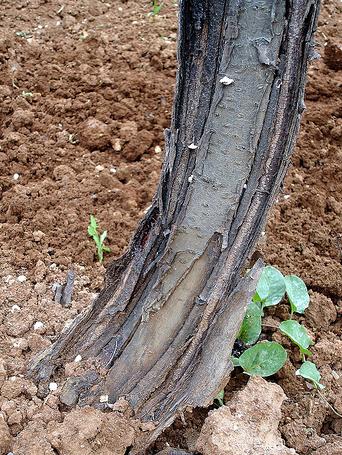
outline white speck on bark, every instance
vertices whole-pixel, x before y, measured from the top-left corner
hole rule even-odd
[[[230,84],[234,83],[234,79],[231,79],[226,76],[224,76],[224,77],[220,79],[220,83],[224,85],[232,85]]]
[[[194,143],[190,143],[192,144],[188,145],[188,148],[194,150],[198,148],[198,145],[195,145]]]
[[[189,175],[188,182],[191,183],[192,183],[194,178],[194,177],[192,174],[190,177]]]

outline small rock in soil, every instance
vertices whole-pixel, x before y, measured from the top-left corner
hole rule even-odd
[[[154,139],[154,134],[146,130],[142,130],[137,133],[137,135],[130,140],[124,149],[124,155],[128,161],[134,161],[139,159],[144,153],[148,152],[148,150],[151,146]]]
[[[332,435],[330,436],[332,440],[327,443],[327,444],[312,452],[311,451],[311,455],[341,455],[342,451],[342,436],[336,435]]]
[[[81,125],[79,133],[79,137],[81,145],[91,150],[100,150],[105,148],[110,145],[111,140],[110,127],[106,124],[92,117],[90,117]]]
[[[326,45],[325,47],[324,56],[324,61],[329,68],[338,71],[338,70],[342,70],[342,44],[334,40],[329,40]]]
[[[286,397],[281,387],[258,377],[252,377],[245,388],[241,391],[235,394],[231,401],[225,406],[210,412],[205,422],[195,448],[204,455],[229,455],[246,454],[261,455],[295,455],[296,451],[285,446],[278,430],[278,426],[281,415],[281,406]]]

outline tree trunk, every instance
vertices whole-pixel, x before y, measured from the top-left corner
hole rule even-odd
[[[182,0],[180,7],[177,86],[171,128],[166,131],[166,154],[158,190],[151,207],[139,226],[126,255],[108,267],[104,288],[87,312],[78,318],[56,343],[31,364],[31,374],[44,383],[54,374],[62,374],[64,364],[79,355],[90,364],[85,373],[67,380],[60,399],[67,404],[107,406],[124,396],[139,418],[157,424],[149,439],[155,438],[185,407],[206,406],[227,382],[231,370],[230,353],[247,304],[251,297],[262,265],[258,262],[243,280],[241,274],[263,228],[267,214],[278,192],[288,166],[304,105],[303,96],[307,59],[313,53],[312,36],[318,13],[318,0]]]

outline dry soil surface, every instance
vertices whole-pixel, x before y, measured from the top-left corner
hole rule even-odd
[[[50,0],[2,0],[0,10],[0,303],[0,454],[31,455],[121,454],[145,428],[127,415],[127,410],[104,417],[92,410],[67,412],[58,401],[59,384],[53,385],[48,399],[41,399],[35,385],[25,378],[25,366],[32,356],[55,340],[64,326],[88,304],[101,285],[104,267],[97,263],[92,240],[87,237],[89,214],[95,214],[102,230],[107,228],[111,253],[106,255],[105,264],[123,252],[137,223],[150,203],[157,181],[162,160],[163,130],[169,124],[176,68],[175,51],[177,24],[177,2],[166,0],[158,17],[149,17],[150,1]],[[299,318],[314,339],[313,358],[319,368],[326,388],[323,393],[329,404],[342,414],[341,314],[342,310],[342,191],[342,46],[342,8],[339,0],[326,0],[323,4],[317,37],[321,59],[312,63],[306,95],[306,111],[292,165],[259,247],[266,261],[286,273],[295,273],[302,277],[310,290],[311,304],[304,317]],[[282,387],[288,399],[284,401],[279,429],[287,446],[302,455],[336,455],[342,453],[342,421],[321,398],[294,374],[300,360],[297,350],[293,349],[285,366],[272,380]],[[148,452],[153,454],[169,445],[193,450],[208,410],[198,410],[173,424]],[[66,272],[72,268],[76,274],[74,297],[71,308],[64,308],[53,301],[52,285],[65,279]],[[272,327],[289,314],[286,302],[267,314],[267,321]],[[226,390],[226,399],[245,384],[244,376],[236,372]],[[263,337],[279,340],[279,335],[267,325]]]

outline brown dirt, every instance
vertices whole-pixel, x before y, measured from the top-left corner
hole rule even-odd
[[[86,306],[101,284],[103,268],[97,264],[93,245],[86,232],[90,213],[95,214],[102,229],[108,229],[108,245],[113,249],[106,262],[123,252],[137,223],[150,203],[157,181],[162,158],[163,130],[169,122],[175,73],[176,6],[172,0],[166,0],[160,16],[149,18],[150,2],[83,0],[32,0],[2,1],[0,14],[0,292],[0,454],[15,450],[15,454],[39,454],[108,453],[106,444],[113,444],[112,435],[103,419],[96,430],[80,428],[83,417],[75,418],[73,426],[68,424],[70,418],[58,401],[58,389],[42,401],[34,384],[24,378],[25,365],[34,354],[54,341],[64,326]],[[282,194],[271,216],[260,248],[267,262],[279,267],[285,273],[295,273],[302,277],[310,289],[312,305],[302,320],[315,340],[313,359],[321,370],[327,400],[342,414],[342,361],[341,356],[342,270],[341,187],[342,135],[341,6],[338,0],[324,1],[317,38],[322,59],[313,63],[310,69],[306,100],[307,109],[303,122],[300,137]],[[294,373],[299,364],[298,353],[293,349],[288,363],[275,379],[289,398],[283,405],[280,429],[287,445],[303,455],[336,455],[342,452],[342,421]],[[174,424],[151,449],[152,454],[168,445],[192,449],[208,411],[196,410]],[[64,308],[53,302],[51,284],[62,281],[71,265],[77,274],[72,308]],[[285,304],[269,313],[268,318],[278,321],[289,312]],[[245,382],[237,374],[227,389],[227,397]],[[264,335],[278,339],[270,328]],[[82,444],[88,450],[76,448],[71,444]],[[129,446],[134,438],[133,432],[126,441]],[[84,429],[86,436],[73,440]],[[102,443],[103,453],[95,448]]]
[[[237,393],[226,405],[211,411],[203,426],[195,448],[204,455],[234,455],[238,454],[251,455],[296,455],[296,451],[285,446],[278,429],[279,421],[281,417],[281,406],[286,397],[281,387],[259,377],[254,377],[249,380],[245,388]]]

